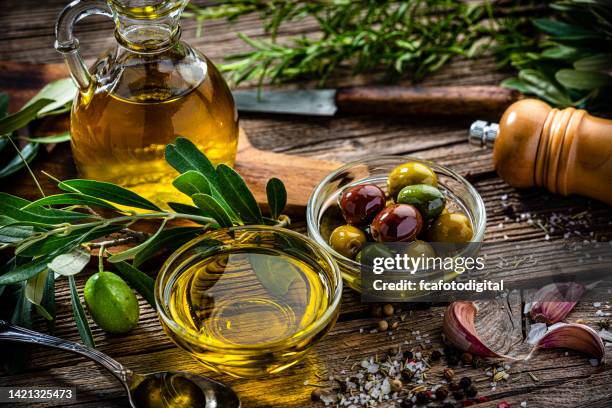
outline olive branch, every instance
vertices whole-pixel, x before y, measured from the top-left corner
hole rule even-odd
[[[180,137],[166,147],[166,161],[180,173],[173,181],[173,186],[191,199],[193,205],[173,202],[166,203],[173,211],[164,210],[142,196],[112,183],[82,179],[58,181],[58,186],[63,193],[44,196],[34,202],[0,191],[0,249],[12,248],[15,253],[3,267],[0,276],[0,289],[17,285],[17,301],[12,321],[22,325],[29,321],[32,307],[48,321],[53,322],[55,318],[55,279],[61,277],[68,277],[74,318],[83,342],[93,347],[94,341],[77,292],[74,276],[84,270],[90,260],[92,249],[99,248],[98,255],[103,255],[104,248],[131,240],[139,241],[138,245],[109,256],[107,260],[127,282],[133,288],[151,305],[155,307],[153,295],[154,279],[138,269],[141,264],[165,250],[173,250],[207,230],[238,225],[257,224],[286,226],[290,220],[282,214],[287,198],[286,189],[279,179],[273,178],[268,181],[266,190],[270,217],[265,217],[243,178],[231,168],[223,164],[216,166],[188,139]],[[155,220],[161,223],[154,234],[147,235],[131,229],[134,223],[141,220]],[[173,220],[189,220],[194,226],[170,226]],[[109,236],[122,232],[126,237],[108,240]]]

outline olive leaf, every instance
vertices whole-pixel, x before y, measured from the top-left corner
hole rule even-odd
[[[22,241],[30,237],[34,232],[34,227],[30,226],[11,225],[8,225],[0,227],[0,244],[14,244]]]
[[[36,156],[38,152],[39,148],[39,143],[27,143],[23,148],[23,149],[0,170],[0,178],[3,178],[15,173],[24,167],[32,161]]]
[[[210,183],[207,178],[202,175],[199,171],[190,170],[176,177],[173,182],[174,187],[183,193],[189,196],[200,193],[211,195],[211,187]]]
[[[42,302],[45,291],[46,284],[49,273],[48,268],[39,273],[39,274],[28,279],[25,289],[25,295],[28,301],[34,305],[39,314],[47,320],[53,320],[53,318],[49,312],[42,306]]]
[[[282,181],[277,178],[271,178],[268,182],[266,186],[266,190],[267,198],[271,216],[274,219],[278,219],[287,203],[287,193],[284,185]]]
[[[229,215],[225,210],[212,196],[205,194],[196,194],[192,196],[192,199],[197,206],[199,208],[203,211],[205,215],[210,217],[214,219],[222,227],[229,227],[233,226],[232,220]]]
[[[53,319],[47,321],[48,329],[53,330],[55,326],[56,309],[55,302],[55,273],[47,273],[47,278],[45,284],[41,305],[44,309]]]
[[[0,275],[0,285],[4,285],[13,284],[25,281],[38,274],[47,268],[47,258],[41,258],[19,265],[14,265],[9,271],[2,275]]]
[[[90,260],[91,256],[89,252],[79,248],[77,248],[70,252],[56,256],[52,260],[47,266],[51,270],[59,275],[66,276],[72,276],[78,274],[86,267]]]
[[[89,195],[78,193],[62,193],[59,194],[47,196],[28,204],[22,208],[22,210],[37,207],[56,205],[73,205],[86,206],[93,205],[111,209],[117,211],[122,211],[107,201]]]
[[[221,205],[233,221],[240,224],[241,220],[231,206],[226,200],[222,192],[225,187],[219,181],[214,165],[210,161],[192,142],[185,138],[180,137],[176,139],[175,144],[171,144],[167,145],[165,153],[166,161],[174,168],[181,173],[186,173],[190,171],[195,171],[200,173],[209,183],[212,197]]]
[[[153,308],[156,308],[154,293],[155,282],[156,281],[134,266],[126,262],[120,262],[113,264],[117,270],[118,274],[132,286]]]
[[[32,202],[0,191],[0,214],[4,215],[19,221],[27,221],[41,224],[42,225],[55,225],[91,217],[91,215],[77,212],[57,209],[52,209],[40,207],[23,209]]]
[[[161,211],[160,208],[148,200],[129,190],[112,183],[92,180],[80,179],[75,179],[71,180],[63,181],[58,184],[59,188],[65,191],[80,193],[112,202],[118,204],[136,208],[145,209],[155,211]]]
[[[0,120],[0,135],[7,135],[25,126],[33,120],[36,119],[39,111],[53,103],[54,101],[50,99],[40,99],[35,102],[23,108],[19,111],[13,114],[6,116]]]
[[[134,267],[138,267],[144,262],[154,256],[157,252],[162,250],[171,251],[176,249],[185,243],[201,234],[203,232],[203,228],[199,227],[177,227],[164,230],[145,248],[136,254],[133,261]]]
[[[78,331],[83,342],[87,346],[91,348],[95,348],[95,344],[88,320],[80,300],[73,275],[68,277],[69,283],[72,309]]]
[[[180,173],[185,173],[192,170],[199,172],[215,187],[219,187],[216,181],[216,177],[215,168],[208,158],[189,140],[182,137],[176,139],[174,144],[170,144],[166,146],[165,155],[166,161]]]
[[[537,19],[532,22],[537,28],[559,40],[582,40],[598,38],[598,34],[589,29],[579,26],[552,19]]]
[[[43,236],[37,239],[27,240],[19,244],[14,252],[21,257],[30,257],[50,254],[56,252],[62,252],[69,251],[84,242],[93,240],[113,233],[123,229],[123,225],[114,225],[101,226],[83,231],[79,229],[63,235],[53,235],[49,237]]]
[[[0,119],[4,118],[8,113],[8,108],[10,99],[8,94],[4,92],[0,92]]]
[[[164,218],[161,224],[156,233],[151,236],[146,240],[137,246],[131,248],[117,254],[112,255],[108,259],[109,262],[114,263],[120,262],[134,256],[144,249],[149,245],[154,242],[161,233],[169,219],[170,218]]]
[[[216,173],[219,181],[224,187],[221,193],[227,202],[236,213],[240,219],[247,223],[262,224],[263,222],[261,211],[252,193],[241,176],[234,170],[228,166],[221,164],[217,167]]]
[[[24,108],[26,108],[36,103],[40,100],[51,100],[52,102],[37,112],[38,118],[57,110],[62,110],[73,101],[77,94],[77,88],[72,79],[70,78],[65,78],[51,82],[43,87],[31,100],[27,102]]]
[[[50,144],[61,143],[65,142],[70,141],[71,137],[71,133],[67,131],[59,134],[41,137],[20,137],[20,139],[25,140],[29,142],[32,142],[44,144]]]

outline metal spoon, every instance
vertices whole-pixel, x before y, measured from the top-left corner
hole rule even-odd
[[[0,340],[7,340],[53,347],[82,355],[100,364],[112,373],[122,384],[127,392],[131,407],[136,408],[193,408],[197,407],[208,408],[239,408],[241,404],[237,394],[229,387],[206,377],[178,371],[164,371],[147,374],[136,374],[108,356],[98,351],[79,344],[12,325],[0,319]]]

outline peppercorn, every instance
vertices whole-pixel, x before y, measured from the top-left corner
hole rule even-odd
[[[455,382],[454,381],[449,383],[449,388],[451,391],[455,391],[460,390],[460,389],[459,385]]]
[[[323,393],[321,388],[315,388],[311,393],[311,400],[314,401],[319,401],[321,398]]]
[[[448,396],[449,392],[447,388],[445,387],[439,387],[435,392],[436,399],[441,401],[445,400]]]
[[[414,358],[414,354],[410,351],[404,351],[403,354],[403,358],[409,360],[410,360]]]
[[[503,401],[497,405],[497,408],[511,408],[510,404],[505,401]]]
[[[401,379],[407,382],[411,380],[414,376],[414,372],[411,371],[407,369],[401,371]]]
[[[388,326],[388,322],[384,320],[380,320],[378,323],[378,330],[379,332],[383,332],[387,330],[389,325]]]
[[[477,389],[472,385],[473,386],[468,387],[466,391],[466,393],[467,397],[472,398],[474,398],[478,393]]]
[[[433,361],[438,361],[441,357],[441,355],[440,351],[436,350],[435,350],[431,353],[430,358]]]
[[[384,315],[388,317],[393,315],[394,311],[394,309],[393,305],[389,304],[387,304],[383,306],[382,311]]]
[[[427,392],[423,391],[416,393],[416,402],[419,404],[425,404],[429,402],[430,398],[429,394]]]
[[[469,365],[472,363],[473,359],[473,357],[471,353],[470,353],[467,352],[462,354],[461,359],[464,364]]]
[[[446,380],[450,381],[453,379],[454,375],[454,371],[452,368],[448,368],[448,367],[444,369],[443,374]]]
[[[402,381],[398,379],[394,379],[391,383],[391,390],[395,392],[400,392],[403,387],[403,385]]]
[[[399,321],[395,320],[391,323],[390,328],[393,330],[397,329],[399,326]]]
[[[459,386],[464,390],[470,387],[472,383],[471,379],[468,377],[462,377],[459,382]]]
[[[458,390],[454,392],[453,393],[453,397],[457,400],[459,401],[464,399],[465,397],[465,395],[463,391],[462,390]]]

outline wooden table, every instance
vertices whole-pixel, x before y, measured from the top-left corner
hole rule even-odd
[[[609,231],[612,215],[609,206],[583,199],[554,196],[542,190],[517,191],[498,178],[493,169],[490,151],[475,148],[466,143],[466,130],[473,118],[452,120],[371,116],[320,118],[251,116],[242,115],[241,123],[256,147],[266,150],[340,161],[347,161],[374,154],[403,154],[437,161],[469,176],[485,201],[488,215],[486,242],[503,241],[529,243],[536,249],[544,240],[544,232],[537,227],[505,218],[500,202],[502,195],[517,209],[542,218],[554,212],[562,213],[588,209],[592,215],[591,225],[598,231]],[[110,336],[94,326],[94,335],[100,351],[107,353],[134,371],[146,372],[170,369],[188,370],[208,375],[229,383],[241,396],[245,407],[288,407],[321,406],[310,402],[311,387],[304,383],[317,383],[331,375],[339,375],[361,359],[383,353],[392,346],[421,347],[413,332],[417,330],[430,341],[425,347],[441,347],[441,323],[445,304],[424,308],[417,305],[403,305],[407,317],[392,337],[385,333],[371,333],[377,322],[355,292],[346,289],[343,298],[342,313],[334,329],[302,363],[273,378],[254,380],[240,380],[209,372],[172,344],[161,330],[155,311],[143,302],[139,327],[128,335]],[[492,400],[478,406],[495,406],[503,400],[516,407],[525,400],[529,407],[609,407],[612,399],[612,370],[605,366],[592,368],[585,356],[577,353],[555,350],[539,352],[528,364],[512,366],[510,382],[499,382],[494,391],[485,380],[479,387],[480,393]],[[122,407],[127,405],[123,390],[106,372],[82,358],[48,349],[31,347],[31,365],[18,375],[0,374],[0,386],[77,386],[78,407]],[[60,56],[53,48],[53,29],[58,12],[67,2],[63,0],[5,0],[0,18],[0,31],[3,37],[0,59],[39,63],[61,62]],[[232,25],[219,21],[206,23],[202,37],[195,38],[196,23],[183,20],[183,37],[217,62],[230,53],[246,48],[234,33],[238,31],[257,37],[263,35],[260,23],[253,15]],[[504,302],[492,302],[486,307],[503,311],[500,318],[482,327],[485,336],[494,337],[499,349],[506,350],[522,344],[529,322],[522,315],[523,298],[517,294]],[[496,72],[494,60],[485,58],[476,61],[458,60],[425,81],[425,85],[496,84],[510,73]],[[113,41],[110,22],[94,18],[80,24],[79,35],[85,57],[90,59]],[[55,335],[78,342],[79,338],[72,318],[67,287],[63,284],[57,294],[58,312]],[[567,321],[581,320],[594,327],[607,317],[597,317],[592,303],[580,302]],[[314,25],[309,21],[285,26],[281,36],[312,34]],[[332,83],[338,85],[372,82],[377,76],[353,78],[347,76]],[[55,149],[45,160],[66,160],[70,150],[66,146]],[[458,367],[457,376],[483,377],[483,370]],[[430,378],[438,378],[445,365],[439,364],[432,368]],[[27,176],[21,175],[7,181],[11,183],[27,183]],[[294,228],[305,231],[303,219],[295,219]],[[2,353],[10,353],[12,344],[4,343],[0,349]],[[79,287],[83,284],[84,276],[79,276]],[[44,330],[39,321],[35,327]]]

